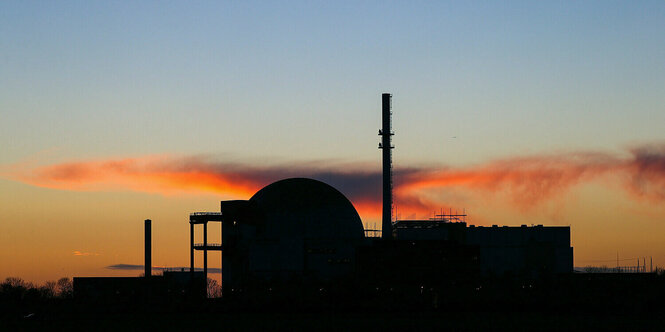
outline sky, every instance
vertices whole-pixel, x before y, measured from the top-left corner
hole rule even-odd
[[[366,226],[380,225],[380,157],[378,130],[381,124],[381,92],[393,94],[393,114],[396,209],[398,218],[426,218],[442,208],[465,210],[471,225],[570,225],[575,266],[602,265],[634,265],[638,256],[665,267],[665,103],[665,5],[663,1],[493,1],[331,2],[307,1],[179,2],[1,1],[0,10],[0,278],[14,276],[36,282],[76,276],[138,275],[143,261],[143,219],[153,219],[153,264],[176,267],[189,265],[188,214],[197,211],[219,211],[219,200],[246,199],[263,186],[285,177],[310,177],[325,181],[343,192],[356,206]],[[213,253],[210,266],[219,268],[219,253]],[[212,241],[219,240],[219,234],[211,229]]]

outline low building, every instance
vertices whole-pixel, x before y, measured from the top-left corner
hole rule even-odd
[[[101,304],[124,303],[129,303],[137,301],[151,302],[162,301],[169,301],[173,302],[195,300],[200,300],[206,298],[206,283],[202,272],[176,271],[164,271],[162,275],[156,275],[148,277],[73,277],[73,293],[76,300]]]

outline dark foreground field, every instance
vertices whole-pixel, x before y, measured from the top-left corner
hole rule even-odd
[[[481,286],[473,288],[459,286],[445,289],[406,288],[377,291],[373,289],[343,287],[315,293],[291,290],[280,294],[273,288],[271,292],[215,299],[195,298],[166,298],[144,297],[120,298],[116,296],[83,300],[70,296],[54,297],[43,291],[18,287],[5,287],[0,297],[0,331],[31,330],[122,331],[171,330],[190,331],[234,330],[306,330],[310,331],[385,330],[499,331],[665,331],[665,275],[598,274],[594,275],[573,275],[561,279],[535,283],[517,282],[513,280],[485,280]]]
[[[131,313],[113,314],[93,314],[77,316],[66,315],[11,319],[2,322],[2,330],[63,330],[96,331],[100,330],[113,331],[178,330],[188,331],[201,330],[308,330],[331,331],[360,330],[417,330],[478,331],[500,330],[521,331],[617,331],[662,330],[665,326],[665,318],[657,316],[634,314],[629,315],[579,314],[552,314],[541,312],[508,313],[504,312],[440,312],[418,313],[235,313],[209,313],[162,313],[140,314]]]

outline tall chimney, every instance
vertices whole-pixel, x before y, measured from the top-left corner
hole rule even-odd
[[[145,270],[145,277],[148,278],[151,276],[151,220],[146,218],[145,223],[145,260],[144,264]]]
[[[382,138],[379,146],[382,150],[383,160],[383,199],[382,222],[382,239],[392,239],[392,213],[393,209],[392,188],[392,157],[391,153],[393,148],[391,141],[391,136],[393,135],[391,125],[391,94],[387,93],[382,93],[382,128],[379,132],[379,134]]]

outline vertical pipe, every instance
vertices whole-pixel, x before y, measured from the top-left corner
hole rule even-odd
[[[145,249],[144,267],[145,269],[145,277],[148,278],[151,276],[151,219],[146,219],[144,223],[145,227],[144,231],[145,239],[144,243]]]
[[[388,239],[392,238],[392,206],[393,202],[392,197],[392,157],[391,152],[392,148],[391,137],[392,133],[391,126],[391,95],[385,92],[382,96],[382,129],[380,133],[382,137],[381,143],[383,163],[383,198],[382,221],[382,239]]]
[[[204,248],[204,281],[205,279],[207,284],[207,224],[208,224],[206,220],[204,223],[204,244],[203,242]]]
[[[190,219],[190,272],[194,273],[194,224],[193,224]]]

